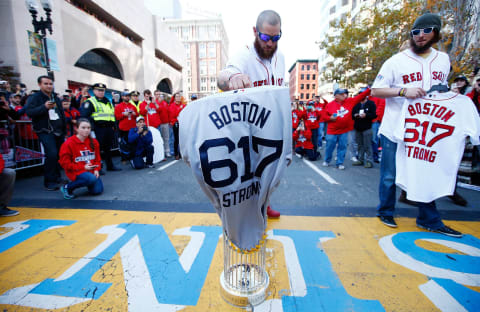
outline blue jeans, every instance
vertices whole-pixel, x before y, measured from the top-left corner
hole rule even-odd
[[[135,156],[132,160],[132,164],[135,170],[136,169],[141,169],[145,168],[145,165],[152,165],[153,163],[153,159],[154,149],[153,145],[149,145],[141,154]],[[144,162],[143,157],[146,157],[146,163]]]
[[[396,187],[395,183],[396,173],[396,154],[397,144],[391,141],[381,134],[380,139],[382,147],[382,157],[380,167],[380,173],[379,196],[380,203],[377,209],[377,216],[393,216],[395,208],[396,196]],[[434,202],[428,203],[422,203],[418,202],[417,204],[419,211],[416,223],[426,227],[434,229],[441,227],[443,224],[439,213]]]
[[[95,195],[101,194],[103,191],[103,184],[100,178],[96,178],[95,175],[89,172],[85,172],[77,176],[75,180],[67,184],[67,188],[71,194],[77,188],[86,186],[87,187],[90,194]]]
[[[318,154],[313,151],[315,150],[309,149],[305,149],[301,147],[297,147],[295,150],[295,152],[303,156],[303,157],[307,156],[310,161],[314,161],[317,160],[318,156]]]
[[[174,141],[175,141],[174,137],[173,126],[169,125],[169,142],[170,154],[173,155],[174,153]]]
[[[319,122],[318,135],[318,147],[322,147],[323,143],[324,133],[325,123],[321,122],[320,124]]]
[[[378,150],[379,144],[378,130],[380,126],[380,122],[377,121],[377,122],[372,123],[372,143],[373,159],[376,161],[378,161],[379,157]]]
[[[326,136],[326,151],[325,162],[328,163],[331,161],[333,152],[337,145],[337,158],[336,165],[342,165],[344,162],[346,152],[347,148],[348,138],[348,132],[341,134],[334,134],[336,135],[328,134]]]

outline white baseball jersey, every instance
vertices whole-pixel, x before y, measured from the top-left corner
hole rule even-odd
[[[425,58],[414,53],[409,49],[396,54],[387,60],[382,66],[373,84],[372,89],[379,88],[409,88],[420,87],[427,91],[434,85],[441,84],[447,84],[447,79],[450,68],[450,63],[448,55],[432,48],[432,52]],[[398,120],[401,116],[402,105],[404,102],[404,97],[392,97],[386,99],[385,111],[382,122],[379,129],[379,134],[386,136],[389,140],[393,141],[393,132]]]
[[[250,78],[254,87],[269,85],[284,86],[284,82],[285,66],[283,54],[278,49],[274,54],[270,60],[266,60],[259,57],[254,47],[246,45],[243,49],[227,62],[226,70],[233,74],[240,73],[247,74]]]
[[[403,122],[397,121],[397,126],[394,132],[394,139],[398,142],[396,156],[396,184],[407,192],[407,198],[414,201],[427,203],[441,197],[453,194],[455,186],[457,172],[463,155],[466,136],[470,136],[473,145],[480,145],[480,119],[474,104],[469,97],[451,92],[443,93],[433,92],[424,98],[411,100],[405,100],[401,114]]]
[[[266,226],[266,211],[270,195],[279,183],[287,164],[291,160],[292,148],[292,137],[291,133],[292,123],[288,88],[269,86],[220,93],[198,100],[193,104],[186,107],[179,115],[179,139],[182,158],[190,166],[197,181],[216,209],[228,238],[239,248],[250,249],[256,246],[264,233]]]

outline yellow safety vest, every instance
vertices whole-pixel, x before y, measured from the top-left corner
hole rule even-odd
[[[136,103],[132,100],[130,100],[129,103],[130,103],[136,107],[138,114],[140,111],[140,107],[139,107],[141,103],[142,102],[138,101],[138,104],[134,104]]]
[[[95,112],[91,115],[95,122],[96,121],[104,121],[115,122],[114,109],[111,105],[98,101],[96,97],[91,97],[86,101],[90,101],[93,104]]]

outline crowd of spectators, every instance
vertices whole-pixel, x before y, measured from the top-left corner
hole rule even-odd
[[[9,141],[13,135],[11,129],[16,129],[15,134],[25,139],[40,141],[44,147],[44,185],[46,190],[61,190],[65,199],[75,198],[73,191],[79,187],[86,186],[91,194],[99,194],[104,190],[99,176],[105,174],[104,167],[111,171],[122,170],[112,163],[104,163],[106,156],[99,134],[103,134],[102,118],[95,119],[103,114],[103,109],[98,115],[96,103],[101,102],[112,106],[111,120],[115,132],[114,141],[118,138],[122,163],[135,169],[154,168],[153,160],[154,148],[152,142],[152,131],[158,131],[163,140],[163,161],[173,156],[177,161],[181,157],[178,146],[178,115],[187,104],[181,92],[177,92],[170,97],[158,90],[153,91],[144,90],[142,101],[138,91],[125,90],[119,95],[113,94],[112,103],[104,95],[106,85],[96,83],[93,88],[83,87],[74,92],[68,89],[62,95],[54,92],[54,82],[47,76],[39,76],[38,81],[39,90],[28,92],[24,84],[18,83],[13,90],[7,81],[0,82],[0,108],[2,155],[11,147]],[[2,202],[3,215],[13,215]],[[62,179],[61,174],[62,167],[68,179]],[[18,120],[31,121],[19,124]],[[12,175],[7,169],[1,171]],[[191,101],[195,100],[197,96],[193,95]]]

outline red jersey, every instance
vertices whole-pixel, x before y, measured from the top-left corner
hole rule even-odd
[[[137,109],[134,105],[129,102],[121,102],[115,106],[114,114],[116,119],[119,123],[119,129],[123,131],[128,131],[132,128],[136,128],[136,118],[138,115]],[[126,116],[122,114],[125,112],[131,112],[132,114]]]
[[[67,124],[67,137],[71,136],[75,134],[78,126],[71,121],[75,120],[80,117],[80,113],[77,109],[72,107],[73,108],[67,109],[69,110],[64,109],[65,116]]]
[[[75,135],[66,140],[61,146],[59,156],[59,163],[64,168],[66,176],[73,182],[77,176],[87,171],[84,166],[88,163],[99,166],[94,170],[100,170],[101,168],[100,148],[97,140],[89,137],[83,142]],[[92,141],[94,149],[90,146]],[[93,173],[94,169],[87,172]]]
[[[322,122],[324,122],[324,110],[326,106],[328,103],[327,101],[323,100],[323,102],[315,102],[314,107],[315,105],[315,110],[317,111],[319,118],[319,123]]]
[[[160,123],[162,124],[169,123],[169,115],[168,104],[165,100],[161,101],[162,102],[156,100],[156,102],[159,107],[159,108],[157,111],[160,117]]]
[[[359,103],[367,96],[370,94],[371,90],[367,88],[367,90],[352,98],[347,98],[341,103],[335,100],[331,102],[326,105],[324,114],[325,121],[328,121],[327,134],[335,135],[346,133],[354,129],[353,128],[354,122],[351,115],[351,112],[354,106]],[[333,114],[336,114],[337,118],[335,121],[331,121],[330,118]]]
[[[178,105],[174,102],[170,104],[168,108],[169,109],[169,113],[170,125],[172,125],[172,126],[177,122],[178,122],[177,118],[182,109],[185,108],[186,105],[182,103],[178,104]]]
[[[311,131],[307,128],[305,131],[301,131],[295,130],[293,134],[293,138],[296,142],[295,148],[300,147],[301,147],[305,149],[309,149],[313,150],[313,145],[311,139],[312,135]]]
[[[157,107],[156,103],[152,102],[147,105],[147,101],[143,101],[139,106],[139,110],[141,115],[145,116],[145,121],[147,126],[151,126],[157,129],[161,122],[160,117],[158,113],[159,108]]]
[[[305,124],[306,128],[311,129],[318,129],[319,127],[319,123],[320,117],[316,110],[308,111],[308,109],[305,115]]]
[[[373,101],[375,103],[376,107],[376,112],[377,118],[371,121],[373,122],[380,122],[382,121],[385,109],[385,99],[373,97],[369,97],[369,99]]]

